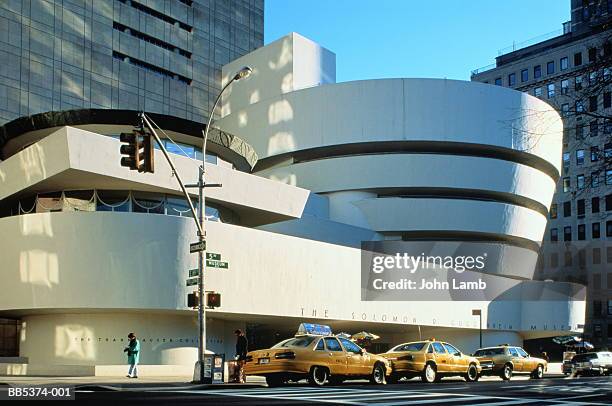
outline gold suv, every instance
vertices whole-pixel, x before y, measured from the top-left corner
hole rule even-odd
[[[547,369],[547,361],[543,359],[530,356],[525,350],[520,347],[510,346],[505,344],[495,347],[491,347],[479,349],[473,355],[479,360],[482,367],[482,375],[496,375],[500,377],[504,380],[510,380],[513,374],[517,373],[522,374],[528,374],[535,379],[541,379],[544,373]]]
[[[478,381],[481,369],[477,359],[463,353],[451,344],[430,339],[431,340],[401,344],[381,355],[391,361],[392,373],[388,380],[390,382],[395,382],[403,377],[411,378],[419,375],[423,381],[430,383],[435,382],[446,376],[462,376],[468,382]]]
[[[369,378],[373,384],[385,384],[387,375],[391,372],[390,363],[383,357],[368,353],[356,344],[344,337],[331,335],[323,336],[304,334],[285,340],[268,349],[252,351],[247,354],[244,370],[246,375],[265,376],[268,386],[278,386],[290,381],[298,381],[305,378],[314,386],[322,386],[329,382],[336,385],[347,379]]]

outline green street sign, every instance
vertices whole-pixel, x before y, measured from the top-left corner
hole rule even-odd
[[[209,267],[217,267],[218,261],[212,260],[206,260],[206,266]]]
[[[199,276],[199,270],[197,269],[190,269],[189,272],[189,277],[195,277]]]
[[[228,262],[218,262],[218,268],[223,269],[228,269]]]
[[[206,259],[211,260],[221,260],[221,255],[217,253],[207,252],[206,255]]]
[[[186,286],[191,286],[198,285],[198,279],[200,278],[191,278],[186,280]]]

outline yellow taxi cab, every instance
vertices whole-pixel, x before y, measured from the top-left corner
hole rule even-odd
[[[391,362],[392,373],[388,380],[391,384],[404,377],[409,379],[418,376],[425,382],[430,383],[438,381],[443,377],[450,376],[460,376],[470,383],[479,380],[481,369],[478,359],[463,353],[454,346],[446,342],[437,341],[433,338],[428,340],[401,344],[394,347],[386,353],[380,354]]]
[[[496,375],[500,377],[504,380],[510,380],[513,374],[528,374],[535,379],[541,379],[544,373],[547,369],[547,361],[543,359],[535,357],[531,357],[523,348],[505,344],[497,346],[479,349],[473,354],[479,361],[482,367],[482,375]]]
[[[268,386],[278,386],[290,381],[298,381],[306,378],[310,384],[316,386],[322,386],[327,383],[338,384],[347,379],[355,379],[368,378],[372,384],[386,384],[386,376],[390,374],[391,370],[389,362],[383,357],[369,353],[342,335],[333,335],[329,326],[314,325],[303,323],[295,337],[280,342],[269,349],[252,351],[247,354],[244,370],[245,375],[265,376]]]

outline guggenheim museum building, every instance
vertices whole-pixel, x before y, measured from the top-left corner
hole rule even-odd
[[[218,262],[207,268],[205,289],[221,293],[221,306],[206,312],[208,350],[234,357],[234,329],[245,329],[251,348],[263,348],[294,334],[300,322],[312,321],[330,325],[337,332],[371,331],[381,336],[374,349],[381,352],[397,343],[433,337],[450,341],[468,353],[478,348],[481,310],[483,345],[522,344],[527,340],[579,332],[584,322],[584,302],[570,283],[533,280],[549,208],[561,167],[562,123],[558,114],[544,101],[511,89],[479,83],[436,79],[383,79],[336,83],[335,54],[294,32],[224,66],[223,77],[225,84],[242,65],[253,68],[250,78],[233,83],[223,95],[219,118],[215,121],[205,153],[208,182],[223,184],[206,190],[207,249]],[[0,340],[15,340],[13,357],[0,359],[0,374],[101,374],[117,372],[126,359],[123,350],[127,333],[134,331],[141,340],[141,364],[151,365],[148,373],[191,372],[197,356],[197,312],[188,305],[190,271],[197,267],[197,255],[189,253],[189,244],[197,240],[196,229],[179,185],[159,149],[155,151],[155,173],[139,173],[120,166],[119,133],[132,131],[138,112],[123,110],[74,110],[45,113],[17,119],[0,127],[0,318],[14,320],[16,333]],[[487,267],[488,276],[523,286],[501,300],[362,300],[361,249],[362,241],[492,241],[520,253],[521,266]],[[202,152],[202,124],[174,117],[151,114],[185,183],[196,183]],[[535,287],[555,300],[536,300],[523,294]]]

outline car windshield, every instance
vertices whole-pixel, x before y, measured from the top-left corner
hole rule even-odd
[[[477,350],[473,355],[477,357],[482,356],[486,356],[503,355],[504,353],[504,348],[487,348],[485,349],[481,349]]]
[[[388,351],[389,352],[406,351],[419,351],[423,349],[423,348],[426,344],[426,342],[415,342],[413,343],[401,344],[395,347]]]
[[[281,342],[273,346],[272,348],[276,348],[297,347],[306,347],[314,341],[316,337],[312,336],[305,336],[299,337],[289,339]]]
[[[581,354],[574,356],[575,357],[571,360],[574,362],[583,362],[598,358],[596,353],[587,353],[585,354]]]

